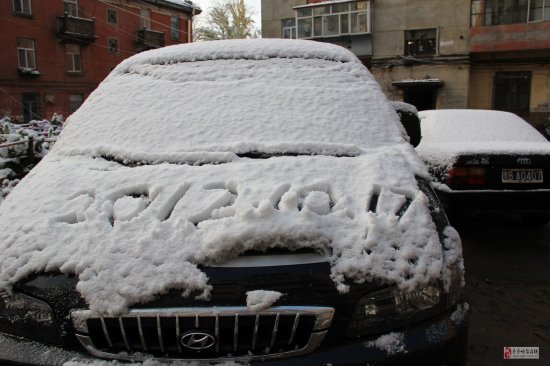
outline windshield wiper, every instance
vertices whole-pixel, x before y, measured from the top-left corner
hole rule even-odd
[[[251,152],[239,153],[235,154],[240,158],[261,159],[266,159],[274,157],[291,156],[291,157],[300,156],[322,156],[343,157],[353,157],[358,155],[352,154],[329,154],[313,152],[300,152],[302,153],[294,152],[287,152],[269,153],[257,151],[249,151]]]

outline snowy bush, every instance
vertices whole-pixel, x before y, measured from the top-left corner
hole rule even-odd
[[[9,117],[4,117],[0,119],[0,203],[10,191],[19,181],[23,177],[48,153],[56,138],[59,134],[63,126],[63,116],[54,113],[51,120],[35,120],[31,121],[27,124],[20,124],[14,123]],[[31,138],[33,143],[33,154],[29,152]]]

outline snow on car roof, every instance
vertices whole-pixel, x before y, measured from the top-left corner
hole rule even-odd
[[[452,142],[471,142],[475,141],[492,142],[547,142],[547,140],[530,125],[518,116],[509,112],[489,110],[478,110],[470,109],[468,110],[454,109],[448,110],[432,110],[419,112],[421,119],[423,129],[423,142],[429,143]]]
[[[525,121],[516,115],[508,112],[489,110],[470,110],[452,109],[450,110],[438,110],[420,111],[418,115],[421,119],[422,139],[416,150],[425,162],[452,165],[458,156],[462,154],[550,154],[550,143],[537,131]]]
[[[94,312],[119,314],[134,304],[144,303],[171,289],[182,289],[186,295],[208,297],[212,287],[200,266],[224,262],[246,251],[282,247],[292,250],[309,246],[323,253],[331,265],[331,276],[340,292],[346,292],[350,281],[379,281],[411,290],[443,278],[449,286],[449,268],[460,262],[460,239],[450,227],[444,233],[444,247],[433,222],[426,197],[419,189],[415,177],[428,177],[427,169],[398,132],[396,115],[367,70],[357,62],[336,62],[323,59],[260,59],[258,63],[223,60],[154,65],[137,60],[167,60],[166,55],[185,53],[185,46],[154,51],[122,64],[69,120],[54,149],[0,205],[0,288],[7,288],[35,273],[58,271],[78,275],[78,290]],[[318,54],[327,47],[319,42],[220,42],[220,47],[231,44],[248,50],[265,45],[294,49],[303,47],[307,54]],[[309,155],[281,156],[265,159],[237,157],[234,152],[250,150],[307,151]],[[148,158],[165,163],[129,165],[101,158],[107,152],[124,159]],[[181,158],[200,161],[205,164],[169,164]],[[208,164],[206,152],[218,155],[212,159],[222,164]],[[314,154],[325,149],[332,150],[324,156]],[[347,53],[330,47],[329,53]],[[330,156],[352,151],[351,156]],[[278,55],[298,54],[279,50]],[[216,49],[213,41],[207,48]]]
[[[388,103],[380,103],[385,97],[376,81],[352,53],[341,47],[311,41],[259,39],[207,42],[173,46],[136,55],[121,64],[68,120],[63,134],[68,137],[57,144],[56,149],[65,155],[84,154],[98,156],[107,155],[134,160],[173,160],[174,154],[203,152],[194,158],[200,159],[217,152],[245,153],[249,152],[357,155],[363,149],[405,143],[401,134],[398,116]]]

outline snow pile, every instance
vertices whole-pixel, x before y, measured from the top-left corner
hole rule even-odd
[[[119,67],[72,116],[57,145],[0,206],[0,288],[8,288],[35,272],[56,271],[78,275],[78,290],[94,311],[111,315],[123,313],[129,306],[144,303],[172,289],[182,289],[185,296],[208,299],[211,289],[207,276],[198,266],[225,262],[249,250],[313,248],[325,256],[331,267],[331,276],[339,291],[347,292],[350,282],[379,281],[410,291],[441,279],[457,261],[459,241],[448,239],[443,247],[429,211],[427,197],[419,190],[415,177],[428,177],[426,169],[410,145],[400,135],[397,116],[366,69],[346,50],[317,43],[281,40],[244,43],[243,55],[259,54],[259,61],[247,59],[174,63],[169,60],[186,59],[185,47],[170,48],[136,56]],[[210,46],[188,46],[193,58],[218,48],[233,56],[237,42],[209,42]],[[347,63],[323,59],[264,58],[268,55],[311,56],[330,54]],[[237,156],[244,152],[299,154],[258,159]],[[154,60],[163,65],[146,65],[142,60]]]
[[[407,353],[404,342],[404,334],[402,333],[393,332],[388,334],[381,336],[374,341],[366,343],[366,347],[375,347],[381,350],[386,352],[388,355],[392,355],[400,353]]]
[[[521,118],[509,112],[486,110],[434,110],[419,112],[422,129],[422,141],[416,149],[423,160],[430,164],[451,166],[459,155],[470,154],[550,154],[550,143],[535,129]]]
[[[264,310],[270,308],[283,294],[279,292],[274,291],[258,290],[253,291],[249,291],[245,294],[247,295],[246,303],[248,310],[255,312]]]

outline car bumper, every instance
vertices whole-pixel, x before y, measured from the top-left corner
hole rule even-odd
[[[545,214],[550,213],[550,206],[547,204],[550,200],[550,190],[514,191],[493,191],[489,190],[485,191],[481,190],[477,191],[461,190],[439,189],[435,187],[436,192],[445,209],[450,212],[463,211],[502,212]]]
[[[424,365],[465,365],[467,346],[467,315],[458,308],[450,311],[438,317],[399,331],[402,335],[402,343],[404,351],[391,354],[370,344],[379,338],[373,337],[362,338],[351,344],[334,346],[325,346],[308,355],[292,359],[273,360],[255,363],[270,366],[327,365],[365,365],[366,361],[371,365],[396,365],[404,363],[408,364],[417,361]],[[0,364],[41,365],[39,366],[62,365],[70,360],[84,363],[99,360],[85,354],[18,338],[0,332]]]

